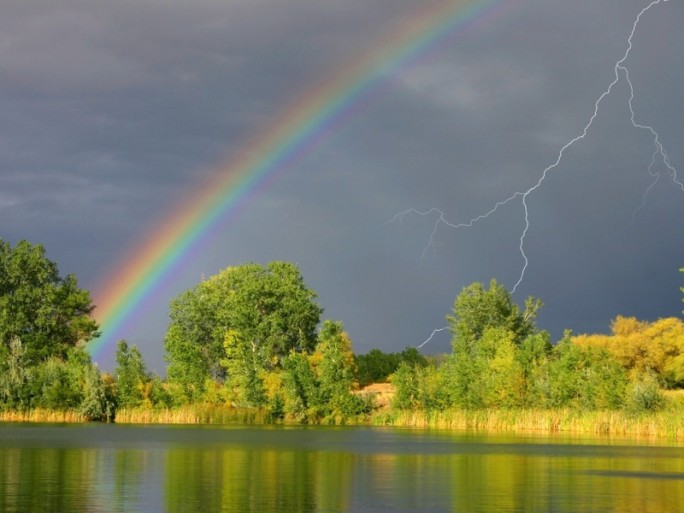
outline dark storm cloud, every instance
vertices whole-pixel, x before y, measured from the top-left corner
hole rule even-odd
[[[470,282],[495,277],[510,287],[517,281],[523,262],[518,246],[523,223],[522,206],[515,201],[469,230],[440,229],[430,250],[421,257],[435,217],[405,217],[401,223],[383,224],[402,209],[439,207],[453,223],[466,222],[515,192],[532,186],[565,143],[580,134],[598,98],[614,77],[614,63],[623,55],[635,15],[648,3],[642,0],[557,2],[510,2],[505,10],[468,32],[458,31],[393,75],[367,104],[316,150],[254,200],[238,218],[221,224],[125,336],[141,347],[156,369],[162,371],[161,349],[168,299],[203,275],[246,261],[291,260],[299,264],[329,317],[343,320],[359,352],[378,346],[391,351],[419,343],[443,322],[459,289]],[[412,1],[158,1],[120,2],[11,0],[3,2],[0,20],[0,236],[13,242],[22,239],[43,243],[64,272],[75,272],[86,287],[94,287],[129,247],[141,238],[230,155],[271,124],[289,103],[378,41],[391,27],[423,4]],[[541,189],[529,198],[530,226],[525,247],[530,266],[516,298],[531,294],[546,301],[540,324],[558,336],[564,327],[580,331],[605,330],[611,318],[620,313],[648,318],[677,314],[681,310],[678,267],[682,265],[684,196],[662,166],[654,169],[664,175],[635,215],[651,178],[647,171],[653,150],[649,134],[631,127],[628,109],[629,92],[623,79],[601,107],[587,138],[572,147]],[[671,0],[644,15],[627,65],[635,88],[637,121],[657,127],[674,165],[684,167],[681,87],[684,8]],[[446,335],[425,349],[447,350]]]

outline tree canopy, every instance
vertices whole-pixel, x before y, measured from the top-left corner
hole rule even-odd
[[[88,341],[98,335],[98,326],[91,314],[94,308],[89,292],[79,288],[76,277],[70,274],[63,278],[59,274],[56,264],[45,257],[45,249],[40,245],[34,245],[22,240],[14,248],[0,238],[0,352],[9,351],[11,340],[19,339],[25,351],[25,358],[28,365],[35,364],[52,356],[65,357],[69,348]]]
[[[633,317],[618,316],[611,324],[612,335],[598,334],[573,336],[573,342],[579,346],[602,348],[608,352],[635,378],[652,372],[663,384],[669,387],[680,387],[684,385],[684,321],[674,317],[659,319],[653,322],[640,321]]]
[[[518,345],[529,335],[533,333],[535,328],[534,319],[542,304],[540,300],[530,297],[525,302],[525,308],[521,311],[520,307],[513,301],[509,292],[493,278],[487,290],[479,281],[465,287],[457,297],[454,304],[453,314],[447,317],[454,339],[454,346],[461,344],[471,346],[483,337],[488,328],[500,328],[509,331],[513,334],[513,343]]]
[[[285,262],[272,262],[266,265],[252,263],[226,269],[191,289],[182,293],[171,302],[170,323],[165,340],[167,354],[169,379],[188,389],[200,392],[206,379],[224,379],[231,366],[225,359],[258,359],[260,365],[267,369],[280,366],[282,359],[292,351],[311,352],[316,344],[316,330],[322,310],[315,301],[316,293],[305,285],[297,265]],[[225,345],[228,336],[229,350],[227,355]]]

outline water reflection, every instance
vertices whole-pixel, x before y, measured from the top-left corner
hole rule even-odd
[[[0,425],[0,512],[84,511],[89,512],[165,511],[170,512],[328,512],[425,511],[429,512],[508,511],[665,512],[679,510],[684,497],[684,448],[678,444],[651,446],[624,441],[588,440],[570,442],[556,439],[481,436],[374,429],[199,428],[102,426],[98,427]]]
[[[207,449],[189,452],[186,448],[169,450],[166,461],[166,512],[206,512],[210,511],[243,512],[288,512],[349,511],[350,483],[353,460],[352,455],[347,453],[313,452],[302,450],[269,448],[269,449],[231,447],[230,449]]]

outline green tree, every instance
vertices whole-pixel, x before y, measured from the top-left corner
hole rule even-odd
[[[85,368],[83,386],[83,396],[78,411],[89,420],[104,420],[108,421],[113,420],[115,407],[114,400],[107,392],[105,384],[101,374],[96,366],[91,364]]]
[[[125,340],[120,340],[117,345],[115,374],[117,379],[117,402],[119,407],[124,408],[130,408],[139,406],[143,403],[144,396],[143,392],[146,384],[149,380],[144,361],[139,349],[135,346],[129,346]]]
[[[419,405],[426,410],[436,410],[440,411],[448,408],[452,406],[449,380],[448,365],[442,365],[438,367],[433,365],[423,366],[416,364],[413,368],[417,378],[417,396]]]
[[[113,397],[108,393],[99,369],[91,362],[89,354],[82,347],[74,347],[69,349],[65,358],[51,356],[32,369],[32,375],[29,383],[30,393],[30,407],[58,410],[75,410],[92,420],[101,420],[107,418],[111,418],[113,410]]]
[[[385,353],[375,347],[366,354],[356,355],[355,357],[359,380],[360,384],[365,385],[372,383],[378,383],[387,381],[390,375],[396,371],[401,361],[396,353]]]
[[[572,342],[568,332],[565,337],[553,350],[553,357],[549,364],[549,405],[553,407],[577,407],[588,410],[605,409],[617,409],[625,405],[628,380],[626,372],[617,360],[605,349],[594,347],[582,347]]]
[[[293,352],[283,361],[283,371],[282,378],[283,388],[282,409],[287,419],[301,423],[317,420],[321,416],[320,405],[321,405],[318,380],[312,367],[310,359],[306,354]]]
[[[392,402],[392,406],[397,409],[406,410],[417,408],[421,405],[419,397],[419,392],[420,384],[417,369],[405,362],[402,362],[397,369],[392,378],[392,383],[395,388],[395,394]]]
[[[293,351],[283,361],[283,370],[279,375],[282,382],[282,396],[270,392],[272,403],[271,411],[277,410],[282,402],[282,410],[286,419],[301,422],[314,422],[343,423],[349,419],[369,412],[373,402],[352,392],[355,385],[355,364],[351,341],[343,329],[342,323],[335,321],[325,321],[318,336],[319,341],[313,354],[309,355]]]
[[[266,265],[250,264],[228,268],[180,295],[171,302],[170,323],[165,339],[166,357],[169,363],[168,378],[183,401],[201,400],[207,378],[224,381],[231,368],[230,360],[244,361],[258,356],[258,365],[265,370],[281,367],[282,360],[292,351],[309,353],[316,344],[316,329],[322,310],[315,302],[316,294],[305,285],[297,266],[284,262],[273,262]],[[230,332],[233,339],[230,354],[226,354],[226,336]]]
[[[536,315],[542,304],[540,300],[531,297],[527,298],[523,311],[513,301],[509,291],[492,279],[488,289],[476,282],[464,288],[454,302],[453,314],[447,317],[453,335],[452,344],[453,352],[445,369],[450,386],[451,404],[462,408],[473,409],[489,407],[511,407],[520,405],[526,401],[528,382],[526,373],[531,363],[522,358],[520,351],[530,352],[525,340],[538,334],[534,322]]]
[[[548,396],[549,383],[548,372],[549,358],[553,349],[548,332],[542,331],[526,337],[518,348],[515,356],[521,367],[522,379],[520,394],[520,407],[543,406]]]
[[[373,383],[378,383],[387,382],[392,374],[396,371],[401,363],[405,362],[412,366],[425,367],[429,364],[427,360],[415,347],[408,347],[399,353],[385,353],[378,349],[372,349],[366,354],[356,355],[355,360],[358,376],[359,383],[363,386]]]
[[[0,347],[0,409],[4,408],[11,409],[27,409],[30,405],[30,400],[29,385],[32,374],[31,369],[27,367],[26,350],[17,336],[10,341],[9,348]]]
[[[21,240],[14,248],[0,238],[0,345],[8,349],[12,340],[19,337],[26,352],[27,366],[33,366],[51,356],[64,357],[69,348],[86,342],[98,335],[98,325],[91,315],[94,308],[89,293],[79,288],[75,276],[71,274],[63,278],[59,274],[56,264],[46,258],[44,248]]]
[[[351,342],[344,330],[341,322],[325,320],[318,337],[319,341],[314,356],[319,382],[319,398],[326,415],[330,418],[345,418],[358,413],[358,398],[351,393],[355,378],[355,365]]]
[[[535,332],[534,320],[538,311],[542,306],[542,302],[536,298],[528,297],[525,302],[525,307],[523,311],[514,303],[509,292],[493,278],[487,290],[479,281],[465,287],[457,297],[454,304],[453,314],[447,317],[453,336],[453,342],[454,348],[459,345],[473,346],[483,335],[487,328],[500,328],[508,330],[514,335],[513,341],[517,346],[529,335]]]
[[[230,329],[226,334],[224,342],[225,357],[221,362],[222,366],[226,368],[228,376],[227,384],[234,392],[236,406],[250,407],[261,406],[266,402],[263,375],[266,370],[266,364],[268,357],[265,347],[259,346],[256,342],[244,339],[238,331]]]

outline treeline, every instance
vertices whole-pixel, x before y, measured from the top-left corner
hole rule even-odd
[[[355,362],[358,380],[360,386],[365,386],[374,383],[383,383],[391,381],[392,377],[402,363],[412,366],[421,368],[429,366],[429,360],[414,347],[408,347],[404,350],[397,353],[386,353],[378,349],[372,349],[366,354],[355,355]]]
[[[452,351],[439,366],[418,367],[402,364],[392,380],[396,387],[395,408],[405,410],[443,411],[450,409],[559,409],[653,411],[663,407],[666,402],[661,389],[682,386],[684,355],[684,322],[675,318],[663,319],[654,323],[639,322],[632,318],[618,317],[613,323],[613,336],[587,335],[573,337],[569,331],[556,345],[551,344],[549,334],[536,328],[534,318],[541,305],[540,301],[529,297],[522,310],[513,302],[509,293],[493,279],[488,289],[477,283],[465,288],[456,299],[452,315],[447,318],[453,335]]]
[[[427,358],[413,347],[394,354],[375,349],[364,355],[356,355],[340,321],[321,319],[323,311],[295,265],[284,262],[231,266],[171,300],[170,321],[164,342],[168,367],[165,379],[149,372],[137,346],[119,340],[113,376],[102,372],[91,361],[85,345],[99,335],[89,292],[79,289],[75,276],[60,277],[55,264],[46,258],[43,248],[21,241],[14,248],[0,239],[0,411],[70,410],[89,420],[115,420],[117,413],[164,411],[195,407],[259,412],[258,418],[273,422],[334,423],[366,421],[374,410],[373,397],[359,389],[369,383],[390,382],[395,390],[392,408],[397,412],[437,412],[486,410],[545,409],[656,411],[666,404],[662,389],[684,387],[684,323],[675,317],[650,323],[620,316],[613,321],[611,335],[573,335],[569,332],[554,345],[548,333],[537,328],[535,319],[543,303],[531,297],[520,308],[506,289],[492,279],[488,288],[478,282],[462,289],[447,320],[453,337],[451,353]]]
[[[341,422],[370,414],[373,401],[354,392],[357,382],[355,362],[351,342],[340,321],[321,321],[322,310],[294,264],[275,261],[264,266],[252,264],[229,268],[172,299],[169,326],[164,342],[168,366],[166,380],[149,372],[138,348],[122,340],[117,344],[115,375],[104,374],[92,363],[85,348],[88,342],[100,334],[92,313],[94,309],[89,293],[78,288],[75,276],[60,277],[55,264],[46,258],[43,247],[23,241],[13,247],[0,239],[0,411],[70,410],[89,420],[113,420],[122,409],[159,409],[201,404],[264,410],[272,421],[307,422]]]

